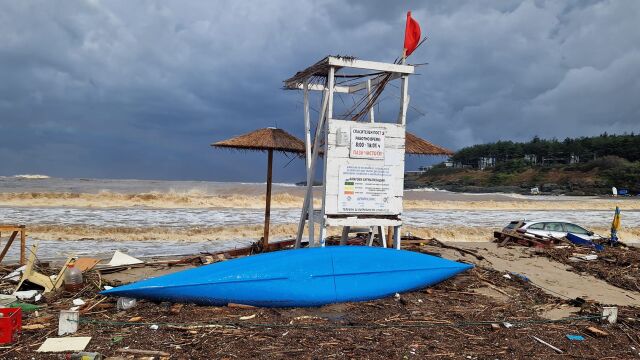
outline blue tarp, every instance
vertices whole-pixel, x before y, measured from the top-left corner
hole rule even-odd
[[[603,251],[604,247],[589,240],[580,237],[580,236],[570,233],[568,233],[566,237],[566,238],[574,244],[579,245],[592,247],[597,251]]]

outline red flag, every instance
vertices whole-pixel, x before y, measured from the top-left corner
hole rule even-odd
[[[411,17],[411,13],[410,10],[407,14],[407,18],[405,32],[404,47],[405,53],[405,57],[407,57],[415,50],[419,43],[421,36],[421,31],[418,22]]]

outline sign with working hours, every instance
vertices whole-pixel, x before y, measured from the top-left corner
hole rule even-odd
[[[391,200],[394,195],[392,191],[391,184],[392,177],[389,167],[382,166],[340,165],[339,181],[338,204],[338,212],[343,213],[358,213],[362,214],[377,213],[387,213],[390,209]]]
[[[351,127],[350,144],[350,152],[349,156],[352,158],[377,159],[384,159],[385,147],[385,128],[374,128],[370,127],[366,128],[362,127]]]

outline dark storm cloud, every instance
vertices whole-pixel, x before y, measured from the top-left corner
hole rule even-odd
[[[280,90],[282,80],[328,54],[349,54],[372,60],[391,61],[400,54],[406,9],[411,9],[430,40],[411,57],[411,62],[428,62],[410,82],[412,110],[408,113],[409,129],[440,144],[454,149],[474,143],[502,139],[524,140],[536,135],[557,138],[639,130],[640,66],[640,34],[637,30],[640,2],[606,1],[440,1],[420,2],[366,1],[348,2],[327,0],[318,2],[271,1],[267,2],[67,1],[0,1],[0,158],[4,163],[0,175],[39,173],[70,177],[116,177],[239,180],[262,180],[265,155],[210,150],[208,143],[264,126],[278,125],[300,136],[302,130],[300,94]],[[279,158],[275,176],[281,181],[295,181],[303,179],[302,162],[296,161],[282,170],[288,159]]]

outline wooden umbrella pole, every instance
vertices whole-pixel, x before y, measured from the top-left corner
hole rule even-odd
[[[267,187],[266,194],[265,215],[264,232],[262,246],[263,244],[263,250],[267,249],[269,241],[269,234],[270,212],[271,199],[272,177],[273,151],[273,150],[268,150],[268,158]]]

